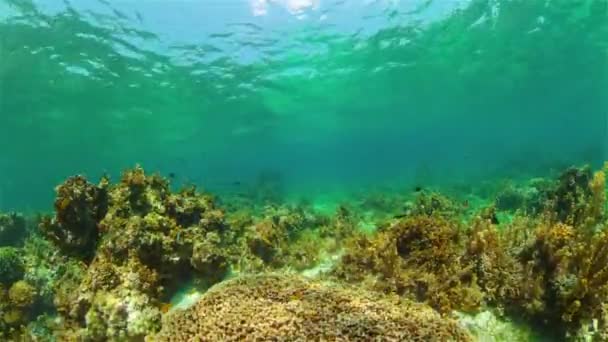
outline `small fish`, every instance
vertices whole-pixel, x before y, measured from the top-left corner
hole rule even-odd
[[[422,191],[422,187],[420,186],[416,186],[414,189],[415,192],[420,192]]]
[[[239,181],[234,181],[232,184],[232,185],[237,186],[239,186],[243,184]]]
[[[176,178],[176,174],[173,172],[171,172],[168,174],[169,178],[174,179]]]
[[[172,307],[173,306],[172,303],[162,303],[160,309],[162,313],[167,313]]]
[[[394,219],[399,219],[404,218],[409,215],[406,213],[402,213],[404,214],[398,214],[393,216]]]

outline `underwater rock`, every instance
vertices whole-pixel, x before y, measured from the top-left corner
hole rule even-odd
[[[498,316],[492,311],[486,310],[475,315],[471,315],[460,313],[456,314],[458,323],[464,328],[472,334],[477,341],[503,341],[516,342],[543,341],[540,337],[532,331],[532,328],[523,324],[514,322]]]
[[[26,221],[24,217],[20,214],[12,212],[13,213],[0,214],[0,246],[13,246],[20,247],[28,233],[26,227]]]
[[[105,216],[108,204],[107,191],[108,180],[104,177],[98,186],[90,183],[82,176],[74,176],[69,178],[62,184],[56,187],[55,212],[55,217],[45,217],[39,225],[41,230],[46,237],[57,245],[64,253],[86,259],[91,258],[99,237],[98,223]]]
[[[187,341],[192,340],[209,341],[268,340],[300,340],[304,341],[323,340],[364,341],[379,340],[468,341],[472,338],[453,321],[442,317],[425,306],[360,290],[345,288],[335,284],[308,281],[300,277],[284,275],[259,275],[232,279],[212,287],[191,309],[173,311],[163,320],[163,327],[159,334],[151,337],[150,341]]]

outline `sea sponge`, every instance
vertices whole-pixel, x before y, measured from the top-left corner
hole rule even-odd
[[[24,272],[24,267],[22,259],[20,254],[19,249],[12,247],[0,247],[0,283],[4,284],[9,285],[18,280],[22,279]]]
[[[185,310],[176,310],[165,317],[162,330],[157,336],[149,336],[149,341],[233,341],[250,340],[329,341],[415,340],[424,341],[470,341],[471,337],[454,322],[449,319],[441,317],[428,307],[401,300],[393,296],[387,297],[357,289],[346,288],[330,283],[312,282],[296,276],[270,274],[237,278],[219,284],[210,289],[195,305]]]

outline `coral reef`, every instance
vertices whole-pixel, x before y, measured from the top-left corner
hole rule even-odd
[[[481,303],[481,293],[477,287],[472,267],[462,261],[463,234],[457,224],[438,216],[417,215],[400,220],[371,238],[364,236],[355,237],[334,273],[338,278],[353,282],[366,282],[372,289],[396,293],[417,301],[426,302],[439,311],[446,313],[454,309],[470,311],[479,307]]]
[[[462,214],[464,208],[445,196],[437,192],[431,192],[423,191],[416,197],[415,201],[406,212],[407,215],[412,216],[422,215],[431,216],[440,216],[446,218],[454,218]]]
[[[441,317],[428,308],[391,297],[385,297],[360,290],[344,288],[335,284],[311,282],[295,276],[277,275],[257,275],[229,280],[214,287],[194,306],[184,311],[176,311],[166,316],[161,333],[149,340],[160,341],[186,341],[190,340],[207,341],[268,340],[303,340],[364,341],[379,340],[470,341],[471,337],[454,322]]]
[[[440,312],[446,313],[452,310],[472,311],[484,305],[491,305],[512,314],[519,315],[550,328],[560,337],[573,336],[578,330],[592,322],[596,322],[595,334],[599,336],[607,331],[605,316],[608,292],[608,232],[605,217],[606,195],[605,168],[594,173],[588,168],[569,168],[552,187],[545,188],[543,209],[536,215],[524,214],[516,216],[511,223],[500,225],[494,206],[484,208],[464,227],[452,214],[446,215],[442,212],[415,212],[380,230],[374,237],[359,236],[351,240],[350,246],[333,273],[338,279],[363,284],[369,288],[398,294],[414,300],[427,303]]]
[[[89,259],[92,257],[99,235],[98,223],[106,214],[108,202],[107,195],[107,187],[108,181],[105,177],[98,185],[90,184],[84,176],[72,176],[56,188],[55,213],[54,217],[44,217],[40,225],[41,230],[47,238],[55,243],[64,253]]]
[[[0,246],[13,246],[17,247],[21,246],[28,233],[26,227],[26,221],[23,215],[16,213],[12,212],[4,214],[0,213]]]
[[[8,306],[5,308],[3,318],[5,324],[9,326],[16,326],[28,322],[30,314],[37,296],[35,288],[24,281],[21,280],[14,283],[13,284],[8,291],[7,296],[7,300]]]
[[[237,235],[238,241],[242,248],[238,249],[239,253],[234,259],[237,263],[233,266],[235,271],[248,273],[269,270],[274,270],[287,267],[297,270],[302,270],[316,266],[322,260],[325,255],[336,252],[339,247],[337,240],[350,235],[354,232],[354,224],[349,217],[350,213],[345,208],[340,207],[334,218],[330,219],[321,215],[317,215],[303,207],[273,206],[267,206],[261,217],[254,217],[247,220],[240,220],[240,224],[244,223],[244,227],[231,226],[232,231],[242,232]]]
[[[527,199],[526,195],[522,189],[517,188],[512,185],[508,185],[497,194],[495,201],[495,205],[498,210],[507,211],[515,211],[519,209],[525,208]]]
[[[277,203],[279,195],[238,196],[221,201],[190,186],[173,193],[167,180],[158,175],[146,174],[140,166],[124,172],[119,182],[113,185],[105,176],[96,186],[81,176],[72,177],[56,188],[55,215],[41,217],[38,232],[28,232],[25,218],[17,214],[0,215],[0,234],[11,246],[0,246],[0,340],[75,340],[98,341],[202,339],[238,340],[242,335],[296,339],[365,340],[388,336],[395,339],[460,340],[471,339],[448,318],[457,311],[462,323],[478,336],[488,336],[483,329],[490,324],[500,337],[511,332],[497,318],[482,314],[490,311],[504,317],[516,317],[552,332],[552,339],[604,339],[608,334],[608,228],[606,217],[606,167],[595,172],[588,167],[568,169],[554,181],[538,178],[523,184],[501,183],[487,193],[499,195],[494,199],[465,196],[457,200],[423,189],[407,194],[372,195],[341,204],[319,206],[305,201],[288,204]],[[175,295],[188,293],[200,301],[187,310],[177,309]],[[269,178],[270,188],[277,187],[274,176]],[[237,277],[219,285],[229,275]],[[267,275],[279,271],[288,275]],[[307,280],[294,273],[316,280]]]
[[[22,278],[24,273],[24,268],[23,263],[19,249],[12,247],[0,247],[0,284],[9,285],[18,280]]]
[[[156,175],[146,175],[141,167],[125,172],[119,185],[110,185],[106,180],[102,180],[103,186],[95,187],[82,178],[72,178],[58,188],[57,212],[49,227],[47,219],[41,226],[42,231],[64,251],[69,253],[86,245],[94,251],[89,265],[85,265],[83,271],[65,275],[55,298],[55,304],[59,312],[72,328],[74,336],[96,340],[115,340],[140,338],[160,327],[161,306],[164,300],[180,282],[190,277],[198,278],[208,286],[222,279],[228,271],[227,252],[223,249],[225,228],[223,212],[215,207],[212,197],[198,193],[191,187],[176,194],[172,193],[166,180]],[[56,243],[59,236],[68,236],[69,244]],[[106,205],[100,205],[99,197],[104,197]],[[73,215],[82,216],[86,219],[76,219]]]

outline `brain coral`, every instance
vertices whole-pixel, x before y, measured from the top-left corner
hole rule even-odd
[[[452,341],[468,341],[472,338],[452,321],[440,316],[427,306],[406,302],[395,297],[386,297],[360,290],[345,288],[329,283],[313,282],[297,276],[279,275],[260,275],[237,278],[221,283],[210,289],[198,303],[186,310],[173,312],[166,316],[161,332],[152,339],[156,341],[262,341],[270,340],[291,341]]]

